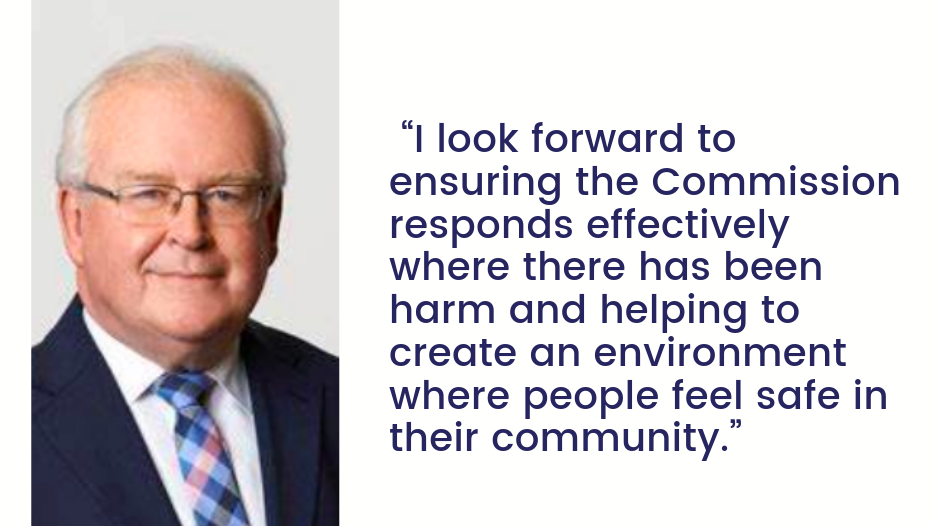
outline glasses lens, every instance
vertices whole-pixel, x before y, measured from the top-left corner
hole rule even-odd
[[[120,212],[128,220],[132,222],[147,224],[161,223],[172,217],[174,210],[175,204],[180,198],[180,191],[174,187],[153,185],[140,185],[123,188],[118,191]]]
[[[263,191],[262,187],[250,185],[225,185],[207,189],[203,194],[204,203],[212,220],[220,224],[238,224],[250,222],[256,219],[260,206]]]

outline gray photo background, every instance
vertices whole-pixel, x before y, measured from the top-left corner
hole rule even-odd
[[[154,2],[40,0],[32,3],[32,225],[32,340],[37,343],[56,321],[75,292],[73,271],[60,241],[55,210],[54,159],[58,144],[62,112],[73,97],[100,70],[127,53],[157,44],[184,43],[216,50],[250,70],[270,91],[282,116],[288,136],[287,161],[289,180],[285,195],[285,213],[280,237],[281,253],[272,270],[254,318],[297,335],[337,355],[338,344],[338,1],[277,3],[204,1],[184,2],[177,0]]]

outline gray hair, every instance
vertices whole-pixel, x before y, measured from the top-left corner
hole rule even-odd
[[[248,97],[259,113],[266,130],[267,161],[270,180],[278,189],[285,185],[286,179],[284,152],[286,139],[283,127],[270,96],[254,77],[244,69],[221,56],[188,46],[159,46],[128,55],[98,75],[67,108],[64,117],[62,137],[56,161],[56,180],[59,185],[70,186],[81,184],[86,178],[89,166],[87,136],[89,119],[96,100],[104,93],[122,81],[133,79],[158,81],[187,80],[215,78],[228,83]]]

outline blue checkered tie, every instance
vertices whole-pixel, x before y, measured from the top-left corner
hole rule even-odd
[[[194,512],[195,521],[198,526],[249,526],[235,477],[232,464],[216,424],[202,403],[214,385],[214,380],[200,372],[166,373],[154,383],[153,389],[157,395],[169,403],[176,411],[175,439],[181,470]]]

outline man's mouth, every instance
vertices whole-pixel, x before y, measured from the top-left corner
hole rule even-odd
[[[208,280],[215,280],[223,277],[223,273],[218,271],[193,272],[187,271],[154,271],[150,273],[162,279],[173,279],[197,281]]]

